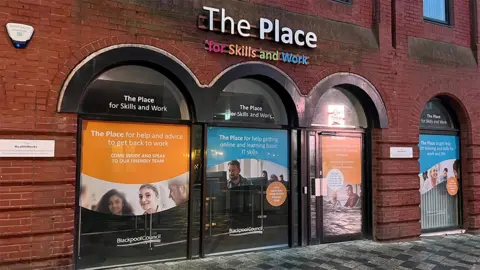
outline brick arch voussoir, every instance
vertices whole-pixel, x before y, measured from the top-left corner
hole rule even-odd
[[[52,82],[48,97],[48,108],[56,108],[60,91],[71,72],[74,72],[75,67],[79,64],[86,58],[92,54],[102,49],[116,45],[127,44],[138,44],[147,45],[161,49],[171,54],[176,57],[186,65],[190,70],[194,70],[194,68],[197,64],[195,60],[191,58],[180,49],[176,45],[175,41],[141,36],[127,35],[117,36],[109,37],[97,40],[84,45],[81,48],[70,54],[70,57],[61,65]]]

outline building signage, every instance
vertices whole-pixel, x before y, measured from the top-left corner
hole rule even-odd
[[[317,48],[317,37],[315,33],[306,31],[299,29],[295,31],[288,27],[284,26],[282,27],[280,22],[277,18],[273,22],[269,19],[265,18],[259,18],[258,27],[254,26],[247,20],[241,19],[236,22],[232,17],[227,16],[224,8],[219,9],[205,6],[202,8],[209,13],[204,24],[199,23],[199,28],[205,29],[209,31],[218,31],[224,34],[238,35],[244,37],[251,37],[263,40],[270,40],[275,42],[303,47],[313,48]],[[220,43],[210,40],[205,40],[205,49],[210,52],[219,53],[224,53],[229,55],[260,59],[264,60],[279,61],[293,64],[308,65],[309,57],[299,54],[289,52],[271,51],[240,44],[226,44]],[[217,18],[220,12],[220,19]],[[199,22],[202,17],[200,15]]]
[[[168,87],[160,86],[154,86],[147,84],[139,84],[124,82],[117,82],[105,80],[97,80],[89,87],[84,96],[81,111],[90,113],[101,114],[132,115],[146,117],[157,117],[175,119],[181,118],[181,109],[173,94]]]
[[[0,157],[54,157],[55,144],[55,140],[22,140],[4,139],[0,139]]]
[[[454,125],[453,124],[449,116],[449,113],[446,111],[435,102],[427,103],[421,116],[421,129],[452,129]]]
[[[413,148],[411,147],[390,147],[390,158],[413,158]]]
[[[315,33],[311,32],[306,32],[300,29],[295,31],[288,27],[281,27],[280,21],[276,18],[273,23],[271,20],[264,18],[260,18],[259,23],[259,34],[258,38],[263,40],[266,39],[273,33],[273,40],[278,43],[290,44],[300,46],[306,46],[312,48],[316,48],[317,37]],[[214,20],[215,14],[221,13],[221,33],[229,33],[235,36],[235,30],[241,37],[255,37],[249,32],[252,28],[251,24],[246,19],[241,19],[236,23],[232,17],[227,16],[224,7],[220,10],[216,8],[204,6],[203,9],[208,11],[208,30],[213,31],[214,29]],[[226,27],[227,21],[229,24],[229,28]]]
[[[241,45],[235,44],[224,44],[220,43],[210,40],[205,40],[205,49],[210,52],[218,53],[222,53],[235,56],[239,56],[251,58],[258,58],[262,60],[280,61],[286,63],[308,65],[309,57],[303,55],[291,53],[289,52],[271,51],[264,50],[260,48],[254,48],[250,46]]]

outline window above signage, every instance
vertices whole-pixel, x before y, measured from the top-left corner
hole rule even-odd
[[[239,35],[243,37],[251,37],[263,40],[270,40],[279,43],[294,45],[302,47],[317,48],[317,37],[315,33],[305,31],[300,29],[294,30],[286,26],[282,26],[280,20],[276,19],[272,20],[265,18],[259,18],[258,27],[254,26],[248,21],[244,19],[241,19],[236,22],[232,17],[226,15],[226,12],[224,8],[219,9],[211,7],[204,6],[203,9],[208,12],[208,16],[200,15],[198,19],[199,28],[211,31],[218,31],[222,33],[227,33],[233,35]]]
[[[132,116],[137,117],[151,117],[165,119],[187,120],[190,119],[188,108],[182,93],[174,83],[164,75],[157,71],[147,67],[136,65],[122,65],[106,71],[96,78],[87,88],[82,100],[81,113],[87,114]]]
[[[420,129],[447,130],[455,130],[456,128],[453,121],[451,116],[447,108],[443,105],[441,101],[436,99],[433,99],[426,104],[422,113],[420,121]]]
[[[242,78],[234,81],[227,86],[220,95],[216,103],[215,111],[212,119],[217,122],[255,123],[283,125],[288,125],[288,120],[286,111],[281,99],[272,87],[256,79]]]
[[[316,107],[314,117],[312,121],[312,126],[320,126],[344,128],[366,128],[368,125],[365,112],[360,102],[353,94],[346,90],[341,88],[331,88],[322,95]]]

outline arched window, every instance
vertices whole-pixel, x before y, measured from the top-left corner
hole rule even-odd
[[[448,109],[440,99],[432,99],[425,106],[420,119],[420,131],[419,142],[420,156],[419,160],[420,170],[419,176],[421,199],[421,224],[422,230],[441,230],[460,226],[460,221],[459,196],[461,196],[460,151],[460,147],[458,133],[454,119]]]
[[[190,117],[187,104],[181,92],[175,84],[163,74],[151,68],[137,65],[124,65],[107,70],[101,74],[90,84],[85,92],[81,107],[81,113],[127,115],[134,116],[153,117],[165,119],[190,120]]]
[[[351,93],[341,88],[331,88],[322,95],[315,110],[314,117],[312,123],[314,126],[337,127],[345,128],[346,127],[358,127],[367,128],[367,122],[365,113],[359,100]]]
[[[426,104],[422,113],[421,117],[420,128],[427,130],[456,130],[455,124],[447,108],[443,105],[441,101],[437,99],[433,99]]]
[[[186,255],[187,241],[188,200],[190,175],[191,129],[186,123],[190,118],[187,102],[179,88],[166,76],[154,69],[138,65],[122,65],[101,72],[85,87],[80,100],[79,112],[80,116],[79,133],[80,160],[78,170],[78,186],[81,192],[77,202],[78,208],[78,237],[77,264],[80,268],[103,267],[125,263],[143,263],[153,256],[158,259],[180,258]],[[111,238],[107,240],[113,232],[115,239],[138,239],[133,242],[125,244]],[[182,198],[178,199],[170,193],[173,188],[178,191]],[[105,245],[109,246],[115,252],[103,253]],[[151,241],[141,241],[140,236],[148,236]],[[160,237],[163,244],[168,243],[166,247],[153,244],[160,242]],[[136,121],[128,120],[136,117]]]
[[[204,244],[205,254],[212,254],[234,250],[276,246],[286,246],[288,242],[289,217],[288,213],[290,188],[292,181],[290,170],[290,139],[286,127],[289,123],[284,103],[277,93],[286,89],[275,89],[266,82],[251,78],[243,78],[230,81],[224,89],[220,89],[214,110],[212,120],[216,125],[207,127],[206,198],[216,198],[206,205],[206,228]],[[239,237],[249,237],[248,234],[256,234],[243,243]],[[231,237],[219,237],[215,235],[226,235]],[[247,232],[242,228],[251,228]]]
[[[215,112],[213,118],[214,121],[225,122],[230,122],[249,123],[253,122],[260,123],[268,123],[282,125],[287,125],[288,121],[286,111],[282,101],[274,89],[265,83],[255,79],[243,78],[234,81],[227,86],[220,95],[219,99],[217,100]]]

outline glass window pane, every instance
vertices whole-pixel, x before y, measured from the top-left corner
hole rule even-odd
[[[321,97],[317,105],[312,123],[312,125],[338,127],[367,127],[367,123],[365,114],[361,104],[355,96],[349,92],[342,89],[333,88],[326,91]]]
[[[217,101],[213,120],[224,122],[247,122],[268,123],[284,125],[288,124],[287,115],[282,101],[274,89],[259,80],[251,79],[238,79],[228,85],[221,94]]]
[[[206,189],[206,201],[205,208],[206,216],[205,239],[205,253],[208,254],[246,249],[288,245],[288,198],[290,191],[289,156],[288,132],[284,130],[276,130],[208,127],[208,135]]]
[[[441,21],[445,21],[447,20],[446,15],[446,0],[423,0],[423,5],[424,17]]]
[[[419,161],[421,173],[419,173],[421,200],[421,225],[422,229],[430,229],[454,227],[459,225],[459,218],[458,209],[460,180],[459,140],[457,136],[437,135],[431,135],[421,134],[419,143],[420,153],[420,157]]]
[[[179,119],[186,120],[190,119],[187,104],[183,95],[174,83],[164,75],[150,68],[134,65],[125,65],[108,70],[95,79],[88,87],[82,102],[81,111],[85,113],[105,114],[139,116],[169,119]]]
[[[298,148],[298,140],[300,132],[296,130],[292,130],[291,133],[292,158],[292,177],[290,189],[293,194],[293,198],[299,198],[300,195],[298,186],[300,165],[298,162],[298,158],[300,154]],[[294,225],[293,240],[293,246],[299,246],[299,233],[300,227],[299,220],[299,207],[297,199],[293,199],[293,221]]]
[[[187,217],[189,185],[190,130],[188,126],[156,124],[92,121],[82,121],[82,146],[80,184],[81,192],[79,203],[79,215],[78,264],[79,268],[102,267],[155,260],[186,257],[187,239]]]
[[[451,116],[448,111],[439,100],[433,100],[428,102],[425,106],[421,116],[420,125],[421,129],[447,130],[455,129],[455,126]]]
[[[190,233],[192,238],[191,253],[192,257],[196,257],[200,255],[200,237],[201,223],[202,207],[201,209],[202,202],[202,198],[201,194],[202,188],[202,171],[204,170],[203,165],[203,129],[202,125],[192,125],[192,165],[191,167],[192,171],[191,178],[192,176],[193,187],[190,198],[193,200],[191,212],[192,217],[191,218],[192,222],[191,229]]]
[[[358,235],[362,233],[363,224],[362,211],[362,201],[364,200],[362,192],[362,139],[358,137],[330,136],[321,136],[322,165],[322,169],[327,182],[327,196],[323,197],[323,233],[325,237],[345,235]]]
[[[316,198],[315,191],[313,187],[315,181],[310,181],[310,187],[311,191],[310,200],[310,237],[313,239],[317,239],[317,219],[316,202]],[[309,141],[309,145],[308,149],[309,153],[309,179],[315,179],[316,177],[317,162],[316,155],[317,146],[316,143],[316,135],[308,135]]]

